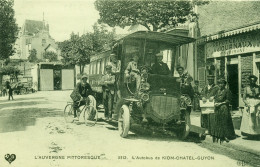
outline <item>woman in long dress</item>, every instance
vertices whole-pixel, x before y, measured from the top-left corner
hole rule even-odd
[[[244,88],[243,99],[243,100],[245,104],[245,108],[243,112],[242,120],[240,129],[242,134],[243,135],[247,136],[251,135],[250,136],[260,135],[260,121],[259,117],[260,101],[260,89],[258,85],[256,84],[257,78],[256,76],[252,75],[250,75],[248,79],[249,79],[249,85]]]
[[[213,138],[213,142],[218,141],[221,143],[224,141],[229,142],[230,139],[234,139],[235,135],[234,126],[233,126],[231,114],[229,108],[229,104],[231,100],[231,93],[229,89],[225,88],[226,84],[226,82],[224,79],[220,79],[218,85],[219,85],[219,89],[215,97],[215,112],[210,118],[209,117],[211,126],[209,128],[209,134],[211,134]]]

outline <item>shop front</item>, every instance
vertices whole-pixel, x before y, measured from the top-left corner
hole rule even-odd
[[[242,100],[243,88],[248,84],[247,79],[249,75],[254,74],[259,78],[260,76],[260,31],[256,29],[252,29],[249,27],[244,27],[246,28],[234,30],[226,32],[213,36],[208,37],[203,47],[204,49],[206,74],[210,74],[215,76],[216,83],[219,78],[225,78],[227,82],[227,85],[230,90],[232,94],[232,98],[231,105],[233,110],[237,110],[239,106],[240,107],[244,106]]]

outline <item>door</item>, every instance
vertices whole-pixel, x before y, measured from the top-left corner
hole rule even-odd
[[[232,110],[236,110],[238,109],[239,101],[239,88],[238,84],[239,86],[238,79],[238,65],[236,64],[230,64],[232,65],[227,65],[227,70],[228,76],[227,80],[229,89],[231,91],[232,95],[231,106],[232,104]]]
[[[54,83],[53,81],[54,85],[54,90],[61,90],[61,70],[59,69],[54,69],[53,71]]]
[[[53,90],[53,69],[40,69],[40,90],[42,91],[46,91]]]

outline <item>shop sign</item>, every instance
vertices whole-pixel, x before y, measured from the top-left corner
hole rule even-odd
[[[260,51],[260,34],[259,32],[257,33],[245,34],[238,36],[230,37],[226,39],[222,39],[217,41],[207,43],[205,46],[206,56],[208,58],[220,57],[225,56],[241,54],[245,53],[252,52]]]

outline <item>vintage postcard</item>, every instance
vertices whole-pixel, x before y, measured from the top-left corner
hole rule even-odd
[[[11,0],[0,0],[0,167],[124,167],[165,167],[210,166],[214,167],[259,166],[260,158],[260,89],[259,85],[260,69],[260,1],[220,1],[188,0],[184,1],[164,0]]]

